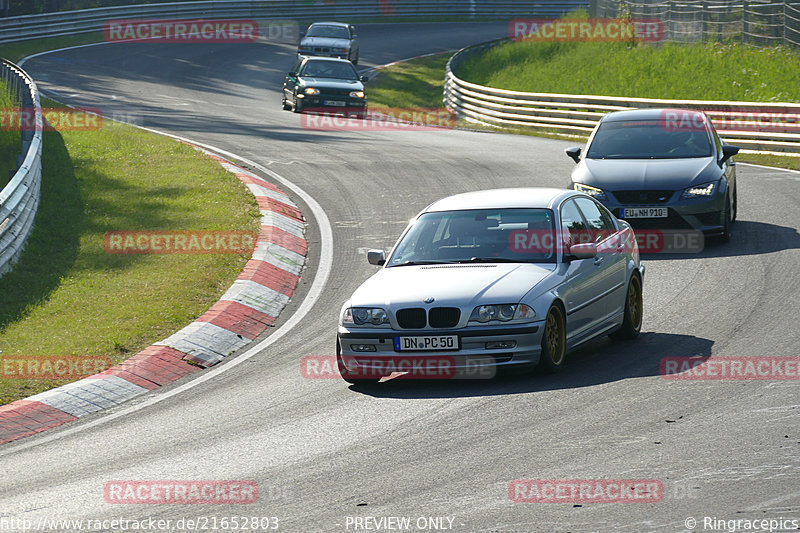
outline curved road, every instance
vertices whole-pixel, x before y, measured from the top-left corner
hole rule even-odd
[[[231,151],[281,175],[311,195],[324,208],[333,230],[333,266],[323,291],[303,320],[277,342],[226,372],[170,397],[178,383],[148,396],[168,395],[158,403],[137,409],[148,398],[0,448],[0,529],[3,519],[112,519],[247,516],[278,516],[281,531],[359,531],[353,517],[410,517],[413,531],[419,517],[445,517],[442,525],[458,532],[565,531],[686,531],[689,516],[698,520],[695,531],[708,531],[702,519],[800,519],[800,398],[797,381],[671,381],[659,377],[659,361],[666,356],[798,356],[800,174],[739,165],[739,217],[731,242],[692,256],[647,256],[644,335],[634,342],[597,341],[572,354],[564,371],[555,377],[518,377],[476,382],[391,382],[357,390],[338,380],[308,380],[300,375],[300,357],[332,354],[339,305],[374,271],[362,253],[364,248],[389,247],[410,217],[433,200],[453,193],[496,187],[564,185],[573,164],[562,152],[569,143],[532,137],[462,131],[325,132],[303,129],[298,116],[281,110],[279,88],[295,52],[290,45],[263,43],[242,45],[113,44],[64,51],[31,59],[25,66],[45,92],[71,104],[101,107],[108,113],[128,113],[140,124]],[[361,26],[363,68],[423,53],[446,50],[504,35],[506,24],[429,24]],[[190,480],[256,480],[261,494],[257,505],[112,505],[103,500],[103,483],[114,480]],[[655,503],[513,503],[507,493],[514,479],[654,479],[663,482],[663,500]],[[307,206],[296,197],[309,220],[310,257],[300,291],[281,319],[284,323],[302,300],[319,260],[320,229]]]

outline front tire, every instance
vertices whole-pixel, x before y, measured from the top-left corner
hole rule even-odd
[[[566,330],[564,313],[562,309],[559,305],[555,304],[550,307],[546,316],[544,329],[541,344],[541,354],[539,363],[537,368],[540,372],[550,374],[558,372],[563,366],[566,356]]]
[[[726,201],[725,208],[723,214],[723,229],[719,239],[723,243],[730,241],[732,222],[733,224],[733,217],[735,216],[732,212],[731,202],[728,198]]]
[[[640,332],[643,316],[643,307],[642,284],[641,280],[638,275],[633,275],[629,283],[625,303],[623,323],[620,329],[610,334],[611,338],[617,340],[627,340],[637,338]]]

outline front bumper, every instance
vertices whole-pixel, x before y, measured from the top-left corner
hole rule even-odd
[[[668,202],[655,204],[623,204],[612,198],[601,202],[617,217],[629,223],[634,229],[659,230],[665,229],[674,230],[690,230],[702,232],[706,235],[714,235],[723,232],[723,213],[725,205],[725,194],[716,194],[710,198],[700,198],[684,200],[680,200],[680,193],[676,193],[677,200],[672,199]],[[668,209],[668,216],[664,218],[623,218],[622,213],[622,208],[637,208],[640,207],[664,207]]]
[[[338,335],[342,361],[350,370],[377,375],[388,375],[386,371],[396,369],[401,371],[405,368],[424,366],[427,361],[436,361],[430,373],[423,368],[415,378],[421,379],[490,378],[501,368],[528,367],[538,364],[541,351],[541,343],[544,321],[518,325],[487,327],[471,327],[454,330],[431,329],[415,330],[401,330],[349,327],[339,326]],[[458,348],[453,350],[404,351],[395,349],[395,337],[458,335]],[[488,342],[515,342],[513,347],[486,348]],[[376,349],[371,352],[355,351],[353,345],[371,345]],[[443,366],[448,367],[446,372],[441,371]]]

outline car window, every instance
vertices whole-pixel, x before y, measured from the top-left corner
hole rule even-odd
[[[312,25],[308,30],[306,34],[307,37],[319,37],[343,39],[349,39],[350,36],[347,28],[341,26],[319,25]]]
[[[332,78],[339,79],[358,79],[357,73],[350,63],[338,61],[316,60],[308,60],[300,73],[301,76],[310,77]]]
[[[555,227],[553,213],[548,209],[510,209],[471,210],[424,213],[403,236],[387,262],[387,266],[397,266],[412,262],[471,262],[476,261],[493,262],[537,262],[550,263],[555,262]]]
[[[580,211],[572,199],[563,203],[560,210],[561,216],[562,238],[561,240],[568,248],[575,244],[592,242],[593,238],[589,231],[582,215]]]
[[[705,127],[673,127],[661,120],[654,120],[618,121],[602,122],[598,128],[587,152],[587,158],[594,159],[647,159],[708,157],[712,155],[712,147]]]
[[[575,201],[584,216],[590,230],[592,230],[594,243],[598,243],[612,235],[616,230],[613,220],[608,212],[600,207],[595,201],[589,198],[576,198]]]

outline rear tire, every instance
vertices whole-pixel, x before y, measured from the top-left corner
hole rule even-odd
[[[546,316],[544,330],[542,335],[540,360],[537,369],[540,373],[552,374],[558,372],[563,366],[566,356],[566,330],[564,313],[561,307],[557,304],[553,304],[548,311]]]
[[[608,336],[615,340],[626,340],[635,339],[640,333],[643,316],[643,308],[642,285],[641,280],[638,275],[633,274],[628,286],[624,311],[624,315],[622,327]]]

